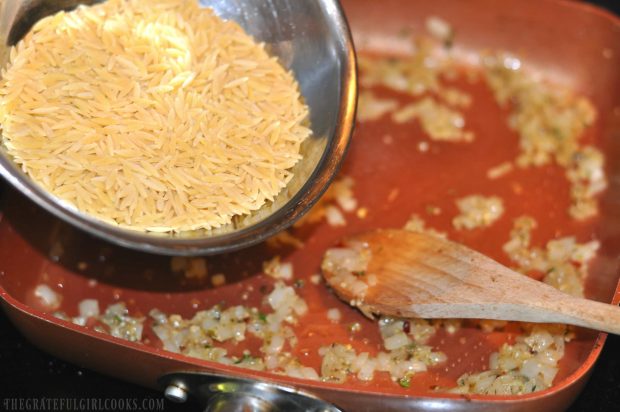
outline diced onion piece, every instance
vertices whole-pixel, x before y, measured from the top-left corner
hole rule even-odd
[[[341,319],[342,316],[340,310],[337,308],[332,308],[327,311],[327,317],[331,322],[338,323]]]
[[[79,315],[84,318],[96,317],[100,315],[99,304],[96,299],[86,299],[81,301],[78,305]]]
[[[329,205],[325,209],[326,217],[327,221],[330,226],[346,226],[346,221],[341,211],[337,207]]]
[[[47,309],[52,310],[58,309],[60,306],[62,298],[61,295],[56,292],[48,286],[43,284],[39,284],[34,290],[34,294]]]
[[[426,19],[426,28],[431,35],[437,39],[442,41],[447,42],[451,41],[454,32],[452,28],[449,23],[442,19],[436,16],[431,16]]]

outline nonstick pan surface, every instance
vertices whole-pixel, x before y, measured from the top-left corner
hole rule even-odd
[[[564,409],[579,392],[604,343],[605,335],[579,329],[576,339],[569,344],[552,389],[518,397],[459,396],[433,390],[438,386],[450,386],[464,372],[481,369],[488,361],[488,355],[503,342],[515,338],[510,332],[495,333],[491,339],[476,328],[462,328],[456,337],[436,336],[432,342],[448,355],[450,365],[416,375],[410,388],[401,388],[385,377],[367,385],[352,381],[341,385],[306,381],[189,358],[162,350],[153,334],[146,333],[147,343],[139,344],[116,339],[58,319],[44,312],[32,292],[42,282],[62,292],[64,310],[74,315],[79,300],[96,297],[102,307],[119,300],[126,302],[132,314],[147,314],[153,307],[188,317],[196,311],[223,302],[233,303],[252,286],[255,292],[270,286],[271,279],[262,274],[262,262],[275,254],[294,264],[296,277],[307,280],[318,271],[322,251],[344,235],[376,227],[400,227],[414,211],[422,213],[429,203],[449,211],[454,197],[445,196],[452,188],[463,194],[483,190],[501,193],[510,209],[489,233],[449,233],[452,237],[508,264],[500,251],[513,218],[526,210],[539,220],[538,242],[572,233],[583,241],[595,236],[603,244],[586,284],[586,296],[598,300],[619,302],[617,258],[620,247],[620,222],[618,218],[620,158],[620,78],[620,29],[617,19],[584,5],[553,1],[388,1],[343,1],[360,52],[401,53],[403,31],[421,33],[427,16],[440,16],[451,23],[456,30],[455,52],[464,58],[483,49],[517,52],[527,64],[550,79],[566,84],[589,97],[598,109],[598,120],[585,137],[605,150],[610,186],[601,200],[601,215],[586,224],[571,223],[564,213],[566,188],[556,186],[561,172],[550,167],[547,180],[534,173],[517,173],[513,180],[526,189],[518,196],[506,185],[481,186],[480,180],[468,178],[487,170],[489,165],[517,152],[516,138],[505,125],[505,114],[491,103],[490,94],[481,87],[464,84],[476,102],[466,116],[480,140],[470,147],[437,146],[438,158],[430,160],[415,150],[420,130],[393,130],[393,146],[384,144],[382,124],[359,125],[342,173],[355,179],[354,196],[369,212],[365,219],[347,215],[347,226],[335,228],[323,223],[297,229],[294,234],[306,243],[302,249],[262,245],[240,252],[208,259],[210,273],[226,272],[227,285],[215,288],[206,280],[187,279],[170,271],[170,258],[132,252],[95,240],[49,216],[13,191],[5,191],[2,221],[0,225],[0,295],[8,315],[29,340],[53,354],[79,364],[142,385],[162,388],[159,378],[173,372],[196,371],[281,384],[306,391],[346,410],[370,410],[425,409],[437,405],[452,409]],[[373,324],[335,298],[323,285],[300,290],[312,309],[296,331],[310,337],[303,341],[314,348],[350,337],[346,325],[356,320],[371,332]],[[337,326],[326,320],[325,309],[339,307],[344,318]],[[432,221],[437,228],[449,230],[448,212]],[[468,359],[450,363],[463,355],[462,337],[467,344]],[[250,294],[247,304],[260,304],[260,293]],[[391,203],[386,202],[395,187],[401,194]],[[440,158],[441,173],[429,173]],[[310,352],[308,362],[318,362],[316,351]],[[377,339],[376,327],[367,337]],[[464,163],[464,158],[484,160]]]

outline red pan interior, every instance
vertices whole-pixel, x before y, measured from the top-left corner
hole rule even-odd
[[[366,394],[459,399],[456,395],[439,394],[433,388],[454,386],[456,378],[465,372],[478,371],[488,364],[488,356],[504,342],[514,340],[514,329],[487,334],[474,327],[464,327],[451,337],[440,331],[429,343],[449,356],[447,363],[415,376],[407,390],[393,383],[387,375],[378,374],[371,384],[350,379],[346,384],[313,383],[201,361],[163,351],[147,326],[144,344],[127,343],[57,319],[43,312],[32,290],[42,282],[63,294],[62,310],[77,316],[77,302],[96,297],[102,307],[117,301],[125,301],[132,315],[145,315],[153,308],[190,317],[194,312],[221,303],[259,306],[264,292],[272,287],[273,280],[262,274],[262,262],[277,254],[294,265],[296,278],[307,281],[297,292],[309,303],[309,312],[295,329],[300,340],[295,353],[306,364],[317,367],[321,362],[316,349],[334,342],[350,343],[357,349],[376,353],[380,339],[376,325],[336,298],[323,284],[314,287],[308,278],[318,272],[322,252],[343,236],[378,227],[401,227],[413,212],[422,215],[430,226],[449,233],[450,237],[507,264],[511,264],[501,250],[515,217],[528,213],[540,223],[533,240],[536,247],[555,237],[574,235],[581,241],[597,238],[603,243],[586,284],[586,296],[610,303],[620,275],[617,260],[620,250],[620,82],[620,21],[587,5],[555,1],[479,0],[465,2],[443,1],[352,0],[343,2],[359,50],[377,51],[377,43],[396,51],[401,47],[403,31],[422,33],[427,16],[441,16],[456,28],[456,52],[463,55],[484,49],[516,52],[526,64],[555,81],[570,85],[593,100],[600,116],[583,139],[600,146],[606,154],[609,187],[601,199],[601,216],[580,224],[567,216],[568,186],[560,169],[552,165],[539,169],[514,170],[506,179],[485,180],[486,170],[517,156],[517,135],[506,126],[506,110],[497,107],[486,85],[459,80],[454,82],[473,96],[474,104],[464,112],[470,129],[478,136],[475,144],[430,143],[430,151],[421,154],[416,145],[426,138],[416,124],[396,127],[382,120],[358,125],[341,174],[353,177],[355,197],[370,212],[364,219],[348,213],[346,227],[335,228],[323,223],[306,225],[291,232],[306,243],[302,249],[261,245],[240,252],[208,258],[209,273],[226,273],[227,285],[213,289],[208,279],[188,279],[170,271],[170,258],[128,251],[88,236],[55,219],[13,191],[6,190],[0,229],[0,293],[6,310],[18,326],[36,344],[57,355],[125,379],[152,386],[163,372],[180,370],[208,370],[304,386],[343,405],[360,405]],[[529,400],[545,400],[547,408],[565,406],[578,392],[606,336],[582,329],[568,347],[553,388],[532,395],[500,398],[473,396],[476,401],[513,405]],[[507,213],[489,229],[457,232],[451,229],[451,218],[457,213],[453,199],[474,193],[503,196]],[[325,310],[337,306],[344,316],[338,325],[327,320]],[[351,340],[347,325],[354,321],[361,322],[363,334]],[[440,207],[443,213],[436,217],[425,212],[430,205]],[[239,355],[246,346],[230,346],[230,353]],[[392,144],[385,144],[385,134],[392,135]],[[383,95],[403,99],[385,89]],[[249,294],[246,301],[239,300],[244,291]]]

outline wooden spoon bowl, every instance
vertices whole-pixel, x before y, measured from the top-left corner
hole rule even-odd
[[[460,244],[432,235],[401,230],[384,229],[367,232],[346,240],[344,245],[355,245],[360,254],[365,253],[366,270],[358,271],[347,278],[338,267],[338,262],[330,262],[330,252],[326,254],[323,264],[323,276],[340,298],[357,306],[365,313],[374,313],[399,317],[430,318],[467,318],[571,324],[616,334],[620,334],[620,309],[616,306],[574,297],[512,270],[485,256]],[[365,282],[367,286],[360,288],[359,282]],[[350,287],[353,282],[359,287]]]

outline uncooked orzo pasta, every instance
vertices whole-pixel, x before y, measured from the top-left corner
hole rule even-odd
[[[8,67],[3,70],[0,85],[0,118],[4,145],[17,164],[44,188],[81,211],[125,228],[152,231],[175,231],[215,228],[229,223],[235,215],[242,215],[258,209],[278,194],[291,178],[291,169],[300,158],[300,143],[311,133],[307,126],[308,109],[301,100],[296,81],[281,65],[235,23],[222,21],[209,10],[200,8],[197,1],[167,0],[110,0],[102,4],[59,13],[43,19],[11,50]]]

